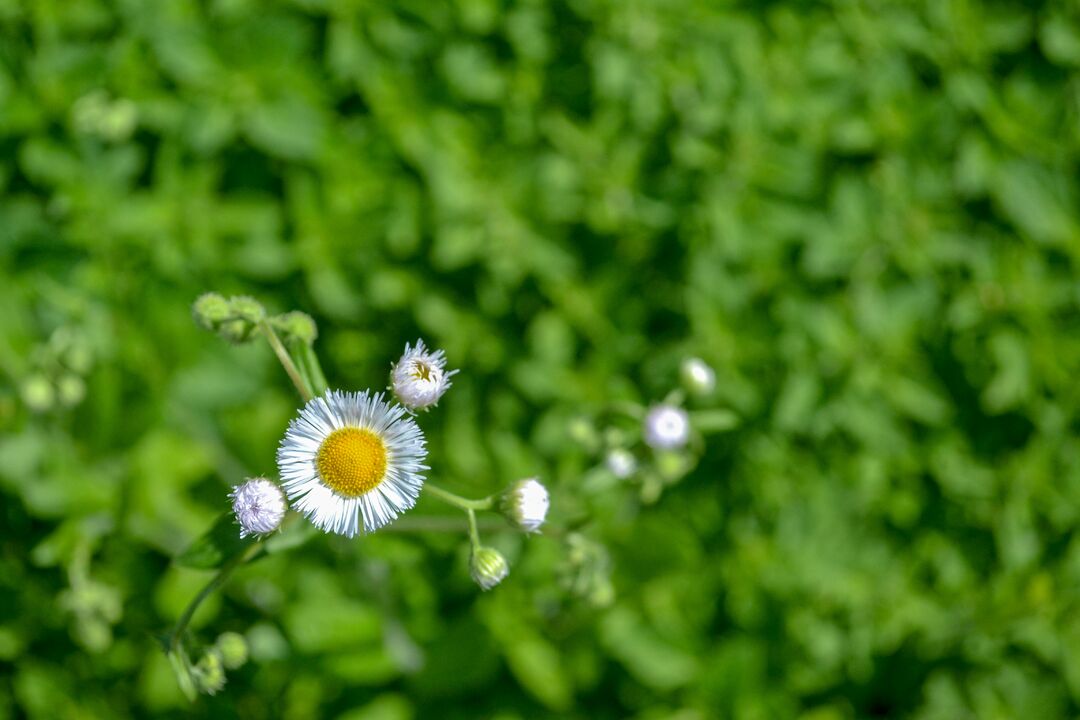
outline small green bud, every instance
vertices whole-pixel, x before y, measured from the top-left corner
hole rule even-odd
[[[54,387],[44,375],[31,375],[22,383],[21,394],[23,401],[29,409],[35,412],[44,412],[52,409],[56,400],[56,393]]]
[[[204,328],[212,331],[216,330],[219,325],[230,317],[232,313],[229,302],[220,294],[212,292],[207,292],[197,298],[193,305],[193,315],[197,323]]]
[[[216,647],[220,654],[225,668],[232,670],[242,666],[248,661],[248,648],[246,640],[241,634],[234,632],[226,632],[219,635],[216,642]]]
[[[470,560],[470,573],[473,580],[485,591],[492,589],[508,576],[509,572],[508,563],[501,553],[490,547],[482,546],[474,548]]]
[[[251,297],[247,296],[235,296],[230,299],[230,304],[233,315],[251,324],[256,324],[262,321],[267,316],[264,308],[258,301]]]
[[[716,381],[715,371],[704,361],[699,358],[687,358],[682,363],[680,369],[681,380],[686,388],[692,393],[698,395],[707,395],[715,389]]]
[[[213,695],[224,687],[226,680],[224,666],[220,652],[215,648],[210,648],[192,669],[192,678],[200,692]]]
[[[84,399],[86,391],[85,383],[79,376],[72,374],[66,374],[61,376],[57,383],[57,393],[61,404],[67,407],[72,407],[78,404]]]
[[[316,323],[308,314],[298,311],[293,311],[274,317],[273,322],[276,329],[282,333],[310,345],[314,342],[318,334]]]
[[[582,446],[589,449],[597,447],[600,442],[599,434],[594,424],[589,418],[583,417],[576,417],[570,421],[567,428],[570,438]]]
[[[242,319],[232,319],[221,323],[216,329],[218,335],[227,341],[236,344],[241,344],[247,342],[253,337],[256,326]]]

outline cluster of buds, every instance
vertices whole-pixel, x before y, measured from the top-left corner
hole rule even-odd
[[[536,477],[518,480],[507,488],[497,499],[497,508],[511,525],[527,534],[538,534],[546,520],[550,504],[550,498],[547,489]],[[494,548],[480,544],[478,535],[473,534],[469,567],[471,577],[481,589],[487,591],[499,584],[509,575],[509,563],[501,553]]]
[[[242,667],[248,661],[248,647],[245,638],[237,632],[226,632],[219,635],[215,644],[204,651],[202,656],[190,669],[190,675],[196,689],[203,694],[214,695],[224,687],[226,680],[226,671]]]
[[[716,373],[710,365],[700,358],[692,357],[684,360],[679,367],[680,386],[669,392],[663,400],[647,407],[633,403],[621,403],[613,407],[616,417],[608,427],[599,429],[586,418],[579,418],[570,426],[570,434],[591,452],[601,454],[602,462],[585,481],[586,490],[600,491],[620,482],[633,481],[639,485],[642,500],[647,503],[656,501],[666,486],[678,481],[694,468],[703,448],[702,435],[728,429],[736,424],[736,416],[728,410],[701,408],[716,389]],[[636,427],[628,426],[623,417],[634,418],[637,422]]]

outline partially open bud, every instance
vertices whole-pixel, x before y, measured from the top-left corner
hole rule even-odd
[[[643,434],[646,444],[655,449],[677,449],[688,443],[690,427],[688,414],[684,409],[673,405],[663,404],[652,407],[644,419]]]
[[[503,514],[514,524],[525,532],[537,532],[545,520],[550,505],[549,494],[544,485],[536,477],[516,481],[503,495],[500,502],[500,508]]]
[[[503,555],[493,548],[484,546],[474,548],[470,560],[470,574],[473,580],[485,591],[492,589],[509,575],[509,566]]]
[[[407,344],[404,353],[398,363],[393,365],[391,373],[391,387],[399,402],[410,410],[427,409],[435,405],[451,385],[450,377],[458,371],[445,371],[445,353],[441,350],[432,352],[426,348],[422,340],[418,340],[415,348]]]
[[[681,363],[680,373],[682,382],[689,391],[697,395],[706,395],[712,392],[716,384],[716,378],[714,370],[705,362],[699,358],[688,358]]]
[[[237,521],[241,527],[240,537],[251,535],[263,535],[274,531],[280,526],[286,510],[285,496],[279,486],[266,478],[252,478],[234,488],[229,495],[232,500],[232,507]]]
[[[245,638],[237,632],[224,632],[218,636],[215,646],[220,654],[224,667],[231,670],[241,667],[248,661],[248,647]]]

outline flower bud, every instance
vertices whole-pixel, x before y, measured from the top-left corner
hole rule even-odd
[[[663,404],[652,407],[644,418],[643,433],[645,442],[654,449],[677,449],[688,443],[690,427],[688,413],[683,409],[674,405]]]
[[[264,307],[256,300],[249,296],[235,296],[230,299],[231,310],[234,316],[248,323],[256,324],[262,321],[265,317],[266,313]]]
[[[626,450],[621,448],[616,448],[609,451],[605,459],[605,464],[608,470],[616,477],[620,479],[625,479],[633,475],[637,469],[637,461],[633,454]]]
[[[191,670],[191,675],[199,691],[206,694],[213,695],[224,687],[226,678],[222,657],[215,647],[206,652]]]
[[[283,334],[290,337],[298,339],[306,344],[311,345],[317,337],[317,327],[315,321],[306,313],[298,311],[292,311],[275,317],[273,321],[275,328]]]
[[[445,353],[441,350],[433,352],[427,349],[422,340],[418,340],[416,346],[412,348],[408,343],[399,362],[392,366],[391,377],[391,387],[399,402],[412,411],[430,408],[435,405],[451,385],[449,378],[458,371],[445,371]]]
[[[229,495],[232,500],[232,509],[241,528],[240,537],[246,537],[250,535],[263,535],[274,531],[279,527],[286,511],[285,497],[279,486],[266,478],[252,478],[234,488]]]
[[[503,494],[500,504],[500,508],[505,517],[522,530],[528,533],[538,532],[540,526],[544,523],[550,504],[548,490],[535,477],[517,481]]]
[[[20,393],[23,401],[30,410],[36,412],[44,412],[52,409],[56,400],[56,391],[51,382],[44,375],[36,374],[25,379],[20,388]]]
[[[681,364],[680,373],[683,384],[691,393],[698,395],[707,395],[715,389],[716,379],[714,370],[705,362],[699,358],[687,358]]]
[[[248,647],[244,636],[235,632],[224,632],[218,636],[215,646],[221,656],[224,667],[231,670],[241,667],[248,661]]]
[[[470,573],[473,580],[485,591],[492,589],[509,575],[509,566],[504,556],[492,547],[481,546],[473,549],[470,561]]]
[[[232,313],[229,302],[220,294],[213,292],[207,292],[197,298],[193,305],[193,314],[197,323],[207,330],[216,331],[219,325],[230,317]]]

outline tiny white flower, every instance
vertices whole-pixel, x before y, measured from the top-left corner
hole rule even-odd
[[[503,555],[493,548],[483,546],[474,548],[470,560],[470,574],[473,580],[485,591],[492,589],[509,575],[509,566]]]
[[[415,504],[424,480],[426,449],[423,433],[403,407],[386,401],[381,394],[330,391],[307,402],[298,417],[291,422],[277,452],[277,461],[284,488],[293,506],[320,529],[350,537],[382,527]]]
[[[444,351],[438,350],[433,352],[426,348],[422,340],[417,340],[415,348],[407,344],[401,359],[391,367],[391,387],[398,401],[407,408],[414,411],[429,408],[437,403],[442,396],[451,386],[450,378],[457,370],[449,371],[445,369],[446,360]]]
[[[620,479],[625,479],[633,475],[637,468],[637,462],[633,454],[626,450],[621,448],[617,448],[609,451],[605,459],[605,463],[608,470],[616,477]]]
[[[663,404],[652,407],[645,417],[643,431],[645,442],[654,449],[676,449],[685,445],[689,438],[690,427],[688,414],[684,409],[672,405]]]
[[[252,478],[233,488],[229,495],[232,500],[232,509],[241,528],[240,534],[242,538],[251,535],[264,535],[272,532],[279,527],[286,511],[285,497],[280,487],[275,483],[265,478]]]
[[[535,478],[530,478],[517,481],[504,495],[502,501],[502,510],[506,517],[525,532],[537,532],[545,520],[550,504],[549,494],[544,485]]]
[[[714,370],[704,361],[699,358],[688,358],[682,362],[680,370],[683,382],[689,390],[699,395],[705,395],[712,392],[716,384],[716,378]]]

